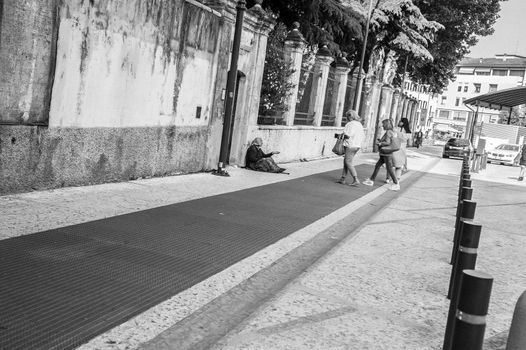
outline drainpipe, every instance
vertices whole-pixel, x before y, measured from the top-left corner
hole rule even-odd
[[[230,139],[231,129],[230,131],[233,111],[238,65],[241,37],[243,26],[244,14],[246,10],[246,0],[239,0],[236,7],[237,11],[233,44],[230,68],[227,79],[226,94],[225,113],[224,117],[220,152],[217,170],[213,172],[214,175],[225,176],[230,176],[224,168],[227,162],[228,152],[228,147]]]

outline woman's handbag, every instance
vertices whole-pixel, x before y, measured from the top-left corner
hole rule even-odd
[[[401,146],[401,140],[398,136],[394,136],[393,138],[392,136],[391,142],[389,145],[381,147],[380,152],[380,153],[385,154],[390,154],[394,152],[399,150]]]
[[[336,143],[332,149],[332,152],[336,154],[337,155],[343,155],[345,154],[344,139],[344,133],[343,133],[338,136]]]

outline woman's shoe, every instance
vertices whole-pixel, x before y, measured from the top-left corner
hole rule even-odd
[[[374,182],[370,179],[369,178],[365,179],[362,183],[364,185],[369,186],[373,186],[374,184]]]
[[[400,189],[400,185],[398,184],[392,184],[389,189],[393,191],[399,191]]]
[[[345,179],[343,178],[340,179],[335,182],[341,184],[346,184]]]

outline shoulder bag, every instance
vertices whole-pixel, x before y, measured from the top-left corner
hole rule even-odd
[[[332,152],[336,154],[337,155],[343,155],[345,154],[344,139],[344,135],[343,133],[339,135],[335,144],[333,148],[332,147]]]
[[[396,134],[391,138],[391,142],[389,145],[381,147],[380,152],[380,153],[385,154],[390,154],[394,152],[399,150],[401,146],[401,140]]]

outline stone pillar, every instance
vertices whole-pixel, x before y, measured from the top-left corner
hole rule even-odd
[[[320,126],[322,118],[324,102],[326,93],[326,89],[330,66],[334,59],[331,54],[326,45],[323,45],[319,50],[317,54],[313,69],[313,73],[312,88],[310,96],[310,101],[308,114],[313,117],[313,126]]]
[[[292,85],[292,87],[285,98],[285,104],[287,109],[283,114],[283,119],[286,125],[290,126],[294,125],[294,121],[298,90],[301,73],[301,67],[304,49],[305,49],[305,41],[299,30],[299,22],[293,22],[293,29],[288,34],[285,40],[284,47],[284,54],[285,64],[289,65],[293,72],[291,75],[286,78],[286,83]]]
[[[368,151],[371,150],[374,144],[374,139],[376,120],[378,110],[380,102],[381,88],[381,83],[377,82],[374,76],[368,75],[365,80],[363,91],[364,93],[362,101],[362,106],[360,114],[362,117],[366,135],[363,147],[364,151]]]
[[[344,110],[345,99],[347,86],[348,74],[350,70],[348,61],[342,56],[337,58],[336,62],[335,79],[333,87],[333,91],[331,105],[331,109],[330,114],[335,117],[334,126],[340,127],[341,125]]]
[[[418,120],[416,119],[417,115],[418,104],[418,100],[413,99],[412,102],[409,116],[410,122],[413,131],[416,131],[417,125]]]
[[[409,103],[409,99],[407,95],[403,95],[403,102],[400,115],[400,118],[406,118],[407,116],[407,112]]]
[[[393,120],[394,124],[397,125],[399,121],[400,117],[398,113],[398,108],[400,101],[400,91],[399,89],[395,89],[393,93],[393,95],[390,112],[389,114],[389,118]]]
[[[407,118],[409,122],[410,126],[411,124],[411,112],[412,102],[412,98],[408,96],[407,99],[407,101],[404,113],[404,118]]]
[[[392,97],[393,89],[388,85],[384,84],[381,88],[380,97],[376,118],[376,121],[374,127],[374,133],[373,140],[375,140],[381,136],[379,132],[381,121],[389,117],[388,113],[391,111],[389,109]],[[377,151],[376,143],[372,150]]]

